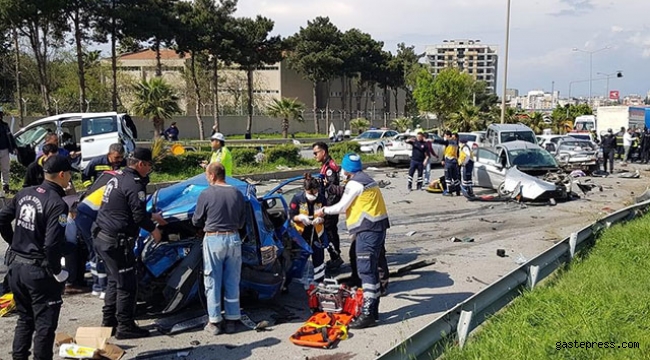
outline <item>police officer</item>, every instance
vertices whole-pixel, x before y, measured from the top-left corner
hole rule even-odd
[[[68,274],[61,266],[62,251],[65,241],[65,228],[67,221],[68,207],[62,198],[65,194],[63,188],[70,182],[72,168],[68,159],[58,155],[48,159],[44,164],[45,180],[41,185],[22,189],[0,213],[0,231],[4,240],[10,244],[9,269],[8,275],[11,290],[14,296],[18,317],[13,340],[13,359],[28,359],[33,337],[34,345],[34,359],[53,359],[53,345],[62,301],[61,293]],[[11,226],[11,222],[15,219],[15,233]]]
[[[102,327],[117,327],[115,337],[120,340],[150,336],[148,331],[139,327],[134,322],[136,306],[137,282],[133,247],[140,228],[150,232],[155,242],[161,241],[161,234],[152,219],[153,218],[162,223],[159,214],[150,217],[146,211],[146,187],[148,176],[152,169],[152,154],[150,149],[136,148],[127,161],[127,168],[118,172],[107,182],[93,230],[95,250],[105,263],[108,281],[103,310]]]
[[[316,160],[322,164],[320,173],[323,178],[323,190],[327,204],[332,205],[336,203],[340,200],[342,193],[342,187],[340,187],[340,175],[339,177],[340,168],[329,154],[328,145],[323,142],[315,142],[312,146],[314,156]],[[330,270],[337,270],[343,263],[343,259],[341,258],[340,241],[338,230],[339,214],[325,216],[324,221],[325,232],[329,241],[328,251],[331,259],[326,263],[326,268]]]
[[[124,158],[125,152],[124,146],[120,143],[114,143],[109,146],[109,150],[107,155],[97,157],[90,161],[82,173],[82,180],[84,187],[89,187],[104,171],[111,170],[116,170],[127,165]]]
[[[418,131],[415,139],[411,138],[407,139],[406,142],[412,145],[412,152],[407,185],[408,191],[412,191],[413,176],[417,169],[417,184],[416,186],[417,190],[422,190],[423,186],[423,172],[426,165],[429,161],[430,156],[429,147],[424,137],[424,133],[422,131]]]
[[[362,171],[361,159],[359,155],[353,153],[345,155],[342,162],[342,175],[348,179],[344,193],[339,203],[332,206],[327,206],[315,212],[315,216],[321,216],[346,212],[346,224],[350,233],[356,237],[357,271],[362,283],[364,301],[361,315],[350,324],[351,329],[360,329],[377,325],[379,317],[380,281],[378,265],[380,254],[385,244],[386,231],[390,226],[386,206],[380,189],[376,181]]]
[[[614,160],[615,154],[617,147],[617,137],[613,133],[613,131],[610,127],[607,131],[607,134],[602,137],[601,146],[603,150],[603,168],[606,173],[608,168],[607,164],[609,163],[610,174],[614,172]]]

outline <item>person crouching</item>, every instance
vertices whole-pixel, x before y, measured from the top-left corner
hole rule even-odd
[[[290,203],[289,216],[292,221],[293,226],[311,246],[312,250],[312,261],[314,269],[314,277],[313,281],[317,284],[323,281],[325,277],[324,250],[328,245],[327,237],[325,233],[323,217],[314,217],[314,213],[326,205],[326,201],[320,190],[320,183],[318,179],[311,177],[311,174],[306,173],[304,178],[303,191],[295,195]]]

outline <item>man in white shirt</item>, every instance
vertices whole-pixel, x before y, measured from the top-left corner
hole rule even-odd
[[[632,144],[634,140],[633,134],[633,130],[632,128],[628,128],[623,137],[623,143],[625,154],[624,162],[627,164],[631,157],[631,150]]]

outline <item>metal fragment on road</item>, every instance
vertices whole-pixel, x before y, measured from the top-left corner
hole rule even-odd
[[[409,200],[406,199],[402,200],[394,201],[393,204],[397,204],[402,203],[411,204],[412,202],[412,200]]]
[[[410,237],[416,234],[418,232],[416,231],[411,231],[405,234],[405,235],[409,237]]]

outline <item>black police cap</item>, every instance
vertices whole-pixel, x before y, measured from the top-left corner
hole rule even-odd
[[[45,173],[50,173],[50,174],[69,171],[73,170],[72,166],[68,158],[60,155],[56,155],[50,157],[44,162],[43,167]]]
[[[150,149],[146,148],[142,148],[138,147],[139,148],[135,148],[130,157],[138,160],[148,162],[152,162],[152,153]]]

